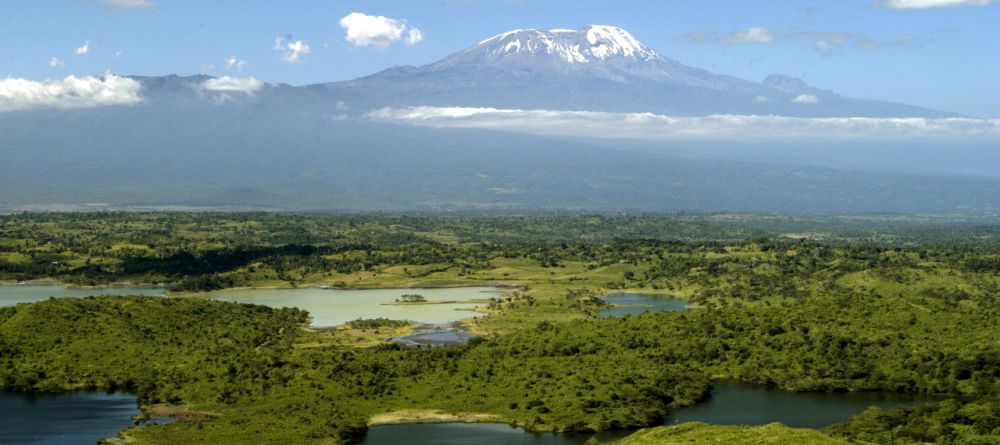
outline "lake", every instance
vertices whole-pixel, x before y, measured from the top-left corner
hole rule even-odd
[[[442,325],[475,316],[474,307],[485,305],[481,300],[502,296],[503,290],[493,287],[462,287],[458,288],[414,289],[375,289],[353,290],[309,288],[293,289],[273,289],[229,290],[203,294],[215,300],[264,305],[272,307],[298,307],[311,313],[313,326],[322,327],[334,326],[358,319],[384,318],[398,320],[407,320],[427,324]],[[416,304],[396,305],[390,304],[404,294],[419,294],[429,301],[456,301],[448,304]],[[481,302],[469,302],[474,299]]]
[[[621,292],[608,295],[604,299],[607,303],[616,306],[601,310],[600,317],[618,317],[633,314],[640,314],[647,311],[681,311],[687,309],[688,301],[669,298],[653,295]]]
[[[86,391],[57,394],[30,394],[14,393],[0,390],[0,444],[62,445],[94,444],[101,438],[116,436],[120,430],[133,424],[132,417],[140,413],[134,395],[123,393],[110,394]]]
[[[113,287],[91,288],[70,288],[61,286],[57,284],[33,283],[15,284],[0,285],[0,307],[11,306],[21,303],[30,303],[48,299],[50,297],[83,297],[101,295],[136,295],[159,296],[165,295],[165,289],[156,287]]]
[[[502,296],[503,290],[493,287],[459,287],[455,288],[414,289],[378,289],[348,290],[315,288],[228,290],[196,295],[224,301],[257,304],[275,307],[297,307],[308,311],[313,318],[313,326],[334,326],[360,318],[383,318],[413,321],[426,324],[443,325],[474,316],[473,308],[485,304],[477,301]],[[0,284],[0,307],[45,300],[51,297],[81,297],[101,295],[130,295],[163,296],[166,292],[164,288],[135,286],[131,287],[71,288],[50,283]],[[454,301],[457,303],[391,305],[401,294],[420,294],[430,301]]]

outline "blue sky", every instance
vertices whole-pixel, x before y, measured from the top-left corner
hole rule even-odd
[[[578,28],[592,23],[622,26],[659,53],[689,65],[757,81],[773,72],[802,77],[812,84],[846,95],[897,101],[983,117],[1000,118],[1000,1],[985,0],[878,0],[809,2],[733,0],[719,1],[403,0],[267,1],[189,0],[5,0],[0,9],[0,76],[39,80],[102,73],[153,75],[206,73],[254,78],[296,85],[350,79],[393,66],[427,64],[492,35],[515,28]],[[355,12],[394,19],[402,33],[398,40],[365,40],[363,35],[350,41],[341,19]]]

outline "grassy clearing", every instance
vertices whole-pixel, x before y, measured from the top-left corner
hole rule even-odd
[[[444,412],[440,410],[431,410],[407,409],[374,415],[369,421],[369,426],[392,424],[425,423],[446,423],[457,422],[466,423],[495,422],[502,419],[500,416],[488,413]]]
[[[368,348],[386,344],[393,338],[409,335],[420,324],[412,323],[406,323],[401,326],[389,326],[374,328],[357,328],[347,324],[336,327],[324,329],[310,329],[300,342],[296,343],[296,348]]]

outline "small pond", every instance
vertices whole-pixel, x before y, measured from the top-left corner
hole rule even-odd
[[[386,318],[396,320],[407,320],[428,324],[446,324],[475,316],[474,307],[485,305],[485,300],[502,295],[503,290],[493,287],[461,287],[457,288],[414,289],[376,289],[348,290],[315,288],[230,290],[204,294],[211,298],[222,301],[257,304],[275,307],[298,307],[311,313],[313,326],[324,327],[334,326],[358,319]],[[393,304],[404,294],[419,294],[429,302],[447,301],[452,303]]]
[[[618,317],[633,314],[640,314],[647,311],[679,311],[686,310],[689,303],[684,300],[674,299],[660,296],[645,294],[620,292],[608,295],[603,299],[609,304],[613,306],[601,311],[600,317]]]
[[[476,335],[464,331],[461,327],[456,324],[450,325],[423,325],[415,329],[409,335],[392,338],[391,341],[406,346],[430,346],[434,347],[463,345]]]
[[[879,392],[857,393],[791,392],[762,385],[749,384],[730,380],[718,380],[713,382],[713,389],[708,400],[690,407],[682,409],[668,416],[665,421],[667,425],[696,421],[714,424],[739,425],[760,425],[777,422],[793,427],[817,428],[844,421],[873,405],[887,410],[897,406],[930,402],[941,399],[935,396]]]
[[[57,284],[26,283],[24,284],[12,284],[0,285],[0,307],[11,306],[21,303],[30,303],[45,300],[51,297],[82,297],[102,295],[134,295],[161,296],[165,295],[165,289],[156,287],[112,287],[90,288],[76,288],[64,287]]]

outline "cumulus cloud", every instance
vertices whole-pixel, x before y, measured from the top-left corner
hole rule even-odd
[[[907,46],[918,43],[922,40],[908,34],[904,34],[893,40],[883,41],[877,40],[861,34],[847,32],[809,31],[786,32],[757,27],[753,27],[721,35],[711,30],[700,30],[685,35],[686,40],[691,43],[699,44],[704,43],[713,43],[729,45],[750,44],[766,44],[790,41],[803,41],[810,42],[815,50],[825,56],[830,55],[847,45],[866,51],[889,47]]]
[[[356,46],[373,46],[381,50],[386,49],[394,43],[402,40],[408,45],[413,45],[423,40],[423,33],[420,29],[408,26],[405,21],[381,16],[368,15],[360,12],[354,12],[340,19],[340,26],[346,30],[345,40]]]
[[[231,56],[225,59],[225,65],[226,69],[241,72],[246,68],[247,62],[246,60],[241,60],[235,56]]]
[[[414,27],[409,29],[407,36],[406,42],[407,46],[411,46],[417,44],[423,40],[424,36],[423,32],[419,29]]]
[[[48,63],[50,67],[57,68],[65,67],[65,62],[56,57],[51,57]]]
[[[808,94],[800,94],[789,100],[793,103],[806,104],[814,104],[819,102],[819,98],[817,96]]]
[[[134,104],[143,100],[139,93],[142,85],[136,80],[111,74],[107,74],[99,77],[91,76],[80,77],[70,76],[60,80],[36,81],[18,78],[9,78],[0,80],[0,112],[37,108],[58,108],[65,109]]]
[[[91,43],[88,39],[82,46],[75,49],[75,53],[78,55],[85,55],[89,53],[90,51],[90,43]]]
[[[151,9],[156,7],[156,3],[151,0],[98,0],[102,3],[115,9]]]
[[[308,44],[301,40],[293,40],[279,37],[275,39],[274,50],[282,52],[281,60],[290,63],[299,63],[301,54],[308,54],[311,52],[311,48]]]
[[[241,78],[225,76],[206,80],[199,85],[202,89],[210,91],[227,92],[236,92],[252,94],[258,91],[264,86],[263,82],[252,77]]]
[[[555,136],[664,140],[846,140],[872,138],[954,138],[970,137],[1000,140],[1000,120],[988,120],[968,118],[878,118],[854,117],[813,118],[743,115],[714,115],[698,117],[677,117],[648,113],[620,113],[452,107],[412,107],[408,108],[384,108],[365,114],[366,119],[404,124],[446,128],[476,128],[519,132]]]
[[[997,0],[885,0],[875,3],[883,8],[895,9],[923,9],[949,7],[974,6],[985,6],[993,3]]]

